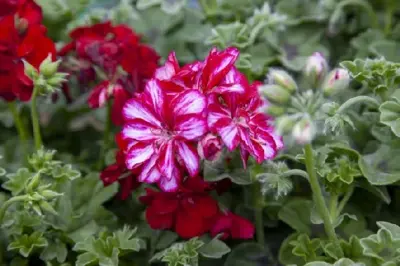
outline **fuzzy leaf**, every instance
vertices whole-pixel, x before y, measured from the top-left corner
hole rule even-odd
[[[214,259],[220,258],[229,253],[231,250],[224,242],[218,239],[218,237],[215,237],[209,242],[202,246],[198,251],[202,256],[209,258],[216,258]]]
[[[32,178],[33,174],[28,169],[24,168],[20,168],[15,174],[7,174],[7,176],[5,176],[9,179],[4,183],[3,183],[2,187],[10,191],[12,191],[11,192],[13,196],[17,195],[24,191],[25,187],[30,179]]]
[[[390,127],[393,133],[398,137],[400,137],[400,99],[396,100],[387,101],[382,104],[379,108],[380,114],[380,122]]]
[[[280,220],[281,220],[290,226],[298,232],[304,233],[311,234],[311,223],[310,219],[311,215],[311,211],[313,204],[310,200],[302,199],[292,199],[287,203],[285,204],[278,214]]]
[[[43,237],[43,234],[37,231],[30,235],[24,234],[20,236],[9,244],[7,248],[7,250],[18,250],[21,255],[25,257],[28,257],[35,248],[42,248],[47,246],[48,244],[47,240]]]
[[[266,258],[266,252],[264,248],[256,243],[242,243],[235,247],[229,255],[225,261],[224,266],[255,266],[260,265],[260,261],[268,261],[268,258]]]

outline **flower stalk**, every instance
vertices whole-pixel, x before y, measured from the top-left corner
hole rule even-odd
[[[33,128],[34,141],[35,145],[35,149],[38,150],[42,147],[42,141],[40,127],[40,123],[39,116],[37,108],[37,97],[39,93],[39,86],[35,85],[34,88],[31,100],[31,116]]]
[[[11,198],[4,202],[0,209],[0,224],[2,224],[5,214],[8,208],[14,203],[26,200],[27,195],[19,195],[21,196],[16,196]]]
[[[23,123],[19,113],[17,109],[16,102],[14,101],[8,103],[8,107],[11,112],[12,113],[15,125],[16,128],[21,142],[25,144],[28,139],[28,132],[26,129],[24,124]]]
[[[329,211],[326,205],[318,179],[315,169],[312,145],[310,144],[306,144],[304,149],[305,151],[306,168],[309,176],[309,180],[313,194],[314,198],[315,204],[319,213],[322,218],[324,223],[324,227],[327,235],[330,240],[338,246],[338,239],[332,223]]]
[[[375,99],[371,97],[367,96],[361,96],[358,96],[351,98],[342,104],[337,111],[337,113],[342,114],[348,108],[354,106],[354,104],[360,103],[361,102],[370,104],[377,108],[380,106],[379,102]]]
[[[111,100],[108,100],[106,106],[106,117],[103,135],[103,141],[100,153],[98,164],[98,168],[101,170],[104,166],[104,159],[107,149],[108,151],[109,145],[109,141],[111,130],[112,122],[111,120],[112,104]]]

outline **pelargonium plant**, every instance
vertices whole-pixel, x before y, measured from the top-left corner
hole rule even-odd
[[[306,0],[253,1],[241,0],[109,0],[62,1],[58,0],[2,0],[0,4],[0,175],[0,265],[103,265],[234,266],[238,265],[375,266],[400,265],[400,239],[398,189],[400,178],[399,158],[400,116],[400,59],[397,49],[399,43],[400,7],[397,1],[331,0],[310,1]]]

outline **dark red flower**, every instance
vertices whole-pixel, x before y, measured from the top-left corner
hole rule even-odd
[[[141,185],[137,180],[136,175],[128,170],[125,165],[124,160],[124,154],[122,151],[118,151],[116,155],[116,162],[108,167],[102,171],[100,175],[100,179],[102,180],[104,185],[107,186],[112,184],[118,181],[120,185],[120,189],[119,198],[123,200],[127,199],[131,194],[131,192]]]
[[[252,239],[254,235],[255,231],[254,225],[251,222],[244,218],[230,212],[224,213],[222,212],[216,217],[210,232],[213,237],[219,234],[222,234],[221,239],[231,238],[234,239]]]
[[[151,189],[147,189],[147,195],[140,198],[141,202],[147,205],[146,214],[146,219],[152,229],[173,229],[181,238],[190,238],[201,235],[209,231],[213,221],[218,212],[218,205],[216,201],[205,192],[179,191],[181,192],[158,192]],[[187,179],[191,180],[192,178]]]
[[[18,5],[19,0],[2,0],[0,4],[0,18],[6,16],[14,14],[17,11]]]
[[[18,10],[14,14],[0,19],[0,81],[0,96],[8,101],[13,101],[17,96],[21,101],[26,101],[30,99],[33,88],[33,82],[25,75],[22,60],[24,60],[38,68],[43,60],[50,54],[55,55],[55,45],[50,39],[46,37],[46,29],[40,23],[42,17],[40,7],[31,0],[20,0],[18,3]],[[23,19],[26,21],[22,31],[19,24]]]

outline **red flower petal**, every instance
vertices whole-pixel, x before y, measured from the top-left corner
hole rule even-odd
[[[182,160],[190,176],[193,177],[197,175],[200,167],[199,162],[200,159],[195,148],[189,145],[183,141],[176,141],[175,143],[177,150],[178,154]]]
[[[152,156],[155,151],[152,145],[148,144],[147,144],[140,143],[136,144],[131,147],[126,155],[126,164],[128,168],[129,169],[133,169],[140,164],[146,161]]]
[[[204,96],[199,91],[195,90],[187,90],[177,95],[172,101],[170,105],[173,109],[173,113],[175,117],[191,114],[200,114],[205,110],[206,106],[206,100]]]

